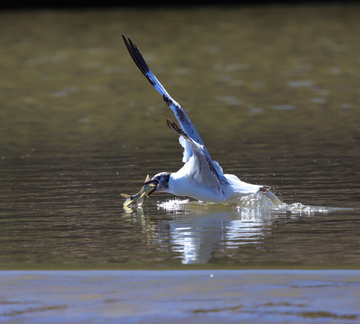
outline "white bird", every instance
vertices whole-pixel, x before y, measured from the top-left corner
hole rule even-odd
[[[171,97],[149,68],[137,46],[131,39],[122,35],[125,44],[132,58],[140,70],[156,90],[160,93],[167,104],[174,113],[181,127],[167,118],[167,123],[170,128],[180,136],[179,141],[184,149],[182,161],[185,163],[181,169],[174,173],[164,172],[156,174],[150,181],[157,183],[156,192],[161,192],[170,193],[177,196],[188,196],[202,201],[220,203],[242,196],[252,194],[258,192],[266,192],[270,190],[269,186],[254,185],[241,181],[237,176],[230,174],[223,174],[223,170],[217,161],[213,161],[197,131],[185,112],[177,102],[171,98]]]

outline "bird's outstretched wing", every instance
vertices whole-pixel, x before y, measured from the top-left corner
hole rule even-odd
[[[196,129],[189,118],[186,113],[177,102],[173,99],[171,97],[149,68],[137,46],[129,37],[122,36],[122,37],[129,52],[136,65],[152,85],[162,96],[164,100],[174,113],[176,118],[187,137],[193,141],[189,142],[184,136],[180,136],[179,140],[180,144],[184,147],[183,160],[186,163],[192,155],[194,146],[190,144],[193,142],[199,144],[201,147],[201,151],[208,161],[209,160],[222,182],[227,183],[227,181],[220,166],[216,161],[212,161],[211,157],[206,148]]]

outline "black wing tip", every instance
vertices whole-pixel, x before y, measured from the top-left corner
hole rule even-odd
[[[129,36],[124,36],[126,35],[122,34],[121,35],[126,46],[130,54],[131,54],[132,50],[136,45],[134,47],[134,44]]]
[[[121,35],[125,44],[127,48],[130,53],[131,54],[137,52],[135,51],[139,51],[136,44],[133,42],[129,36],[124,36],[126,35],[122,34]]]
[[[127,38],[122,34],[121,34],[125,44],[127,48],[130,55],[137,66],[144,75],[153,86],[155,85],[155,82],[149,77],[148,73],[150,72],[150,68],[148,66],[141,53],[136,44],[132,41],[130,37],[128,35]]]
[[[125,35],[121,33],[121,35],[125,44],[127,48],[129,48],[129,44],[131,40],[129,36],[125,36]]]

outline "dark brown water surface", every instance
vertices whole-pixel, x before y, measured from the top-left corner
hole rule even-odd
[[[296,7],[166,10],[115,10],[111,11],[0,13],[0,122],[0,264],[3,269],[32,268],[129,268],[187,267],[183,264],[205,264],[210,267],[312,267],[317,268],[360,267],[359,227],[360,111],[360,42],[359,6]],[[224,208],[192,204],[183,206],[175,211],[158,205],[174,197],[154,194],[141,209],[125,214],[120,193],[136,193],[147,174],[179,170],[182,153],[176,137],[166,126],[165,118],[175,118],[161,98],[136,68],[122,43],[120,33],[128,34],[139,46],[150,66],[168,91],[187,111],[212,155],[228,173],[233,173],[248,182],[271,185],[275,194],[289,207],[281,211]]]

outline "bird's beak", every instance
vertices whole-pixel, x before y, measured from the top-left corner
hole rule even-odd
[[[151,180],[151,179],[148,174],[147,176],[144,183],[143,188],[147,190],[145,191],[148,191],[147,196],[150,196],[157,188],[159,184],[160,183],[156,180]]]

